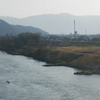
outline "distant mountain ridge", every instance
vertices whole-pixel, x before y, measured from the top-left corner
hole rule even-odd
[[[71,31],[73,34],[74,28],[74,19],[76,22],[76,32],[77,30],[79,34],[99,34],[100,32],[100,16],[75,16],[67,13],[63,13],[61,14],[48,14],[40,15],[32,16],[24,18],[18,19],[19,18],[7,17],[0,17],[2,19],[10,23],[11,24],[16,24],[14,25],[18,24],[27,26],[31,26],[35,27],[34,26],[42,29],[52,34],[70,34]]]
[[[49,33],[38,28],[29,26],[15,25],[10,24],[0,19],[0,35],[13,34],[18,34],[24,32],[28,32],[37,33],[41,33],[43,35],[48,35]]]

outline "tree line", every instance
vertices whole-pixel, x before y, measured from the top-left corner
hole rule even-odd
[[[44,41],[46,41],[44,37],[40,35],[42,34],[38,33],[31,33],[27,32],[25,33],[21,33],[17,35],[10,35],[0,36],[0,50],[5,51],[9,53],[13,52],[18,49],[23,49],[24,48],[28,49],[33,48],[46,46],[47,44],[48,43]]]

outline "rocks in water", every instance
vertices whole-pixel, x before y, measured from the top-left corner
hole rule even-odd
[[[11,83],[9,81],[5,81],[9,84]]]
[[[84,70],[80,72],[75,72],[74,75],[88,75],[99,74],[100,76],[100,70],[98,69],[94,70]]]
[[[75,72],[74,75],[92,75],[94,73],[91,71],[83,71],[79,72]]]

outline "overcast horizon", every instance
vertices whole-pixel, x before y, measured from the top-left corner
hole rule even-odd
[[[100,15],[100,0],[90,1],[92,0],[74,0],[76,1],[70,0],[0,0],[0,16],[6,16],[18,18],[24,18],[30,16],[45,14],[53,14],[68,13],[72,15],[78,16],[93,15]]]
[[[68,13],[56,13],[58,14],[54,13],[49,13],[45,14],[41,14],[33,15],[22,17],[10,16],[0,16],[1,17],[9,17],[21,19],[33,16],[37,16],[46,15],[55,15],[64,14],[68,14],[74,16],[81,16],[79,17],[84,16],[100,16],[100,15],[75,15]]]

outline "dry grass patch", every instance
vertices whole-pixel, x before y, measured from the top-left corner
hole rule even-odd
[[[70,47],[52,47],[48,48],[51,52],[55,52],[53,53],[53,57],[55,54],[57,55],[55,56],[57,61],[65,63],[69,65],[70,66],[75,67],[81,69],[100,69],[100,47],[93,46],[83,47],[72,46]],[[55,53],[56,51],[57,53]]]

